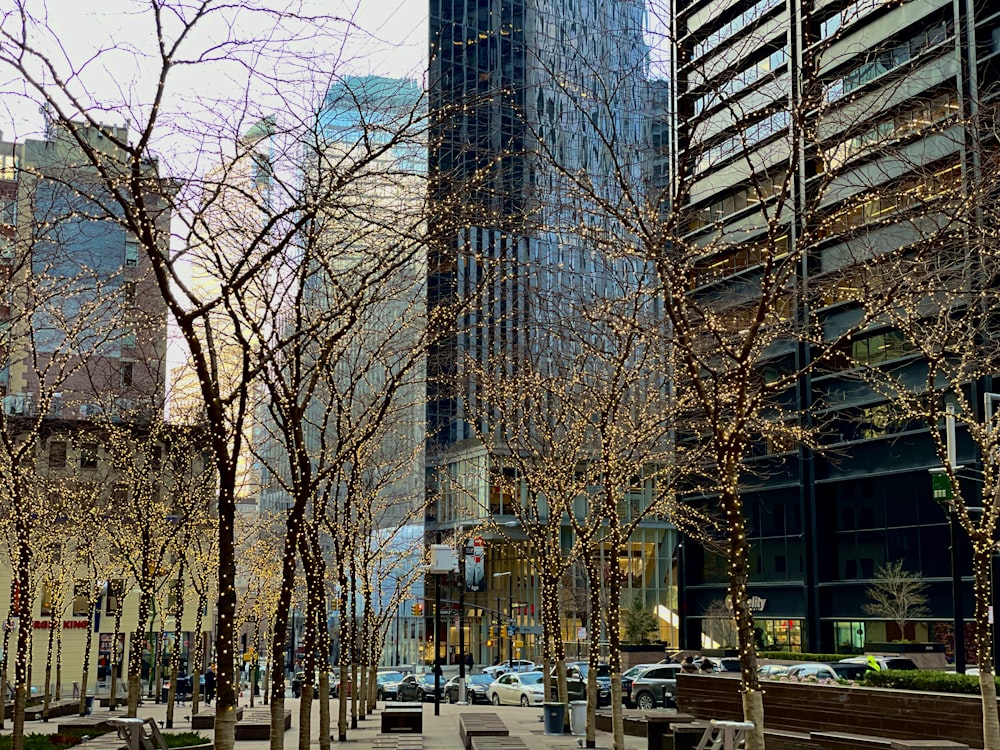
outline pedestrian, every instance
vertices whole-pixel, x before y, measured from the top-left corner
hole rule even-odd
[[[206,705],[210,706],[215,697],[216,687],[216,675],[211,665],[209,667],[205,675],[205,680],[204,684],[205,688],[205,693]]]
[[[705,674],[710,674],[714,672],[714,663],[708,657],[704,657],[700,663],[700,671]]]
[[[693,656],[689,655],[690,656],[685,657],[682,663],[681,669],[684,673],[691,674],[697,673],[699,670],[697,665],[695,664]]]
[[[468,652],[465,657],[465,664],[467,672],[470,674],[472,673],[474,665],[474,660],[471,652]]]

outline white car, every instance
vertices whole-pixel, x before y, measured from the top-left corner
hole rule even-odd
[[[544,701],[544,678],[542,672],[537,671],[523,673],[509,672],[501,676],[489,686],[488,697],[493,705],[498,706],[503,704],[527,706],[534,705],[541,705]]]
[[[481,671],[494,677],[497,677],[508,672],[522,672],[537,671],[537,666],[533,662],[525,660],[513,660],[512,662],[506,661],[501,662],[492,666],[484,667]]]

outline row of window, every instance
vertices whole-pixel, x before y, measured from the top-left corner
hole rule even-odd
[[[68,449],[69,443],[64,440],[49,440],[48,446],[47,466],[51,469],[66,469],[69,465]],[[87,441],[79,444],[78,459],[80,469],[98,469],[99,457],[99,443]],[[160,469],[162,461],[162,451],[160,446],[152,446],[149,469],[154,471]]]
[[[742,210],[748,206],[758,204],[760,199],[767,200],[783,191],[786,176],[783,172],[778,179],[773,179],[764,174],[757,176],[757,185],[745,185],[736,191],[718,199],[696,211],[689,221],[688,226],[689,231],[694,231],[703,227],[711,225],[725,217]]]
[[[723,160],[735,154],[740,153],[771,136],[788,128],[790,123],[790,113],[785,110],[781,110],[754,122],[745,128],[739,133],[706,150],[701,156],[695,168],[695,173],[699,174],[718,164]]]
[[[731,77],[715,89],[699,97],[694,103],[694,114],[697,115],[723,101],[730,101],[732,96],[745,89],[787,62],[788,58],[787,48],[783,47],[772,52],[767,56]]]
[[[695,45],[693,51],[693,58],[700,57],[723,41],[728,39],[775,7],[784,4],[784,0],[759,0],[753,6],[713,31],[704,39]]]
[[[827,39],[840,29],[856,22],[878,8],[886,5],[885,0],[856,0],[842,10],[822,22],[820,26],[820,35],[822,39]]]
[[[919,132],[928,126],[954,115],[958,109],[957,95],[953,92],[943,92],[913,108],[876,123],[863,132],[822,150],[826,170],[836,170],[856,156],[870,149],[885,145],[888,141]]]
[[[870,194],[861,200],[833,214],[822,224],[820,236],[830,236],[858,228],[877,220],[905,210],[919,206],[947,195],[954,195],[961,187],[962,174],[960,165],[954,165],[940,170],[930,175],[913,180],[890,192]]]
[[[826,102],[833,102],[871,82],[914,59],[927,50],[947,40],[951,33],[950,25],[945,21],[941,21],[920,32],[910,39],[877,52],[869,59],[857,66],[841,77],[828,84],[825,94]]]
[[[761,263],[768,255],[781,256],[788,252],[788,234],[776,238],[772,243],[767,241],[755,244],[747,243],[734,246],[725,252],[715,256],[699,268],[698,283],[703,284],[718,278],[723,278]]]

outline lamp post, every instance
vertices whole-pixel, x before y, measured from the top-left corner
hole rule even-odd
[[[957,516],[950,476],[944,467],[931,469],[933,494],[933,498],[940,504],[947,514],[949,531],[950,561],[952,578],[954,661],[956,673],[964,675],[966,668],[965,637],[964,618],[962,608],[961,572],[956,530]],[[964,467],[957,465],[957,453],[955,433],[956,426],[955,405],[948,403],[945,418],[947,460],[952,472],[957,472]]]
[[[513,670],[513,580],[512,571],[506,571],[492,574],[494,579],[507,576],[509,584],[508,591],[508,622],[507,626],[508,650],[508,669]]]

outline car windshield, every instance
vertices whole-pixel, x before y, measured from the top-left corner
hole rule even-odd
[[[377,675],[377,683],[397,682],[401,681],[403,677],[402,673],[398,672],[384,672]]]
[[[868,670],[867,665],[855,664],[838,664],[829,665],[837,676],[843,679],[862,679]]]
[[[623,673],[623,677],[634,677],[638,675],[650,667],[650,665],[637,665],[632,667]]]
[[[543,681],[543,677],[541,673],[531,672],[529,673],[525,673],[521,675],[521,682],[525,685],[536,685]]]
[[[467,682],[471,684],[480,685],[487,685],[492,683],[494,678],[489,675],[483,674],[476,674],[467,677]]]
[[[420,676],[418,681],[424,684],[433,685],[435,680],[435,675],[432,673],[428,673]]]
[[[610,677],[610,672],[609,665],[605,664],[598,664],[597,671],[597,677]],[[580,671],[582,677],[586,679],[589,674],[589,664],[578,664],[577,666]]]

